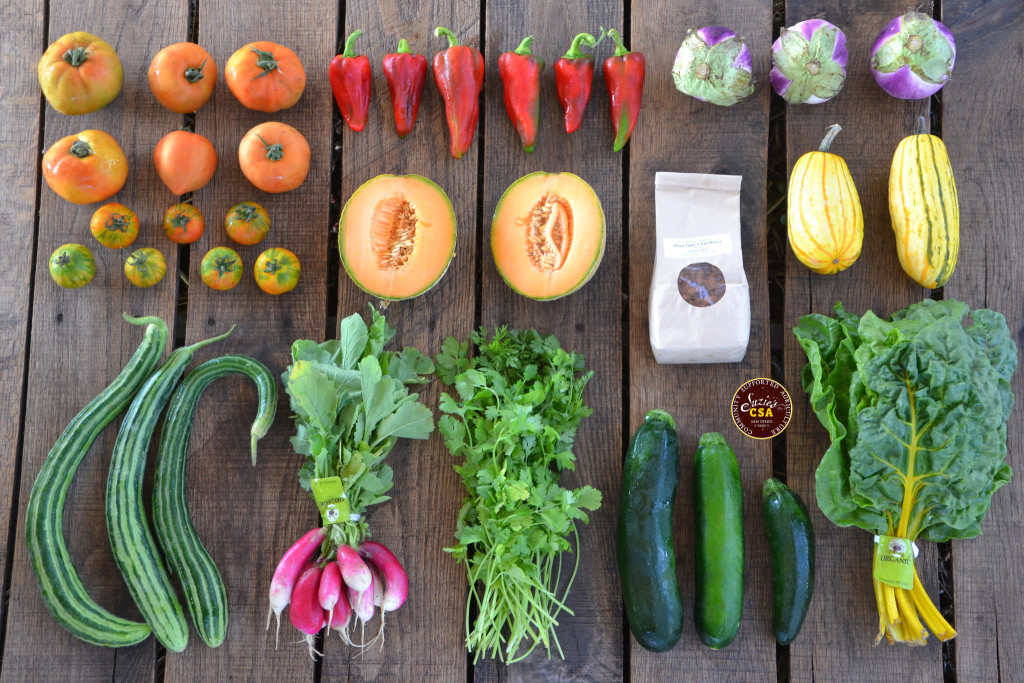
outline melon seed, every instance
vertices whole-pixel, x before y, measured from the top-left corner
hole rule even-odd
[[[412,255],[417,234],[418,220],[414,206],[401,195],[398,195],[381,200],[374,209],[371,221],[371,247],[380,267],[389,270],[396,270],[406,265]]]
[[[572,245],[573,233],[573,216],[571,207],[568,201],[554,193],[548,193],[535,205],[531,213],[524,222],[528,224],[526,236],[528,254],[535,267],[546,272],[556,271],[564,265]]]

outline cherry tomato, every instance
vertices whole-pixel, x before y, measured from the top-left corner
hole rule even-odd
[[[201,135],[184,130],[178,130],[167,134],[157,144],[154,150],[154,162],[161,179],[172,193],[179,196],[200,189],[211,180],[217,167],[218,159],[215,149],[208,139]]]
[[[255,264],[254,273],[257,284],[266,293],[276,295],[283,294],[294,289],[298,282],[300,273],[300,266],[298,258],[291,251],[281,248],[271,248],[260,254]]]
[[[236,251],[228,247],[221,246],[211,249],[202,259],[200,268],[201,276],[205,284],[215,290],[228,290],[234,288],[241,280],[244,270],[241,259]]]
[[[207,102],[212,94],[217,80],[218,69],[215,62],[208,52],[196,43],[182,42],[170,45],[162,49],[154,56],[148,71],[148,81],[153,94],[162,105],[173,112],[185,114],[195,112]]]
[[[37,71],[39,82],[46,100],[59,112],[70,115],[79,115],[94,112],[104,107],[116,98],[122,86],[123,78],[122,65],[116,52],[111,45],[94,35],[84,32],[74,32],[66,34],[50,45],[39,60]]]
[[[53,252],[49,260],[49,272],[56,283],[62,287],[69,288],[76,288],[81,287],[89,283],[95,275],[96,267],[93,255],[87,247],[79,244],[70,243],[62,246]]]
[[[203,234],[205,227],[204,217],[197,207],[187,203],[179,203],[172,206],[166,211],[163,221],[163,228],[168,238],[172,241],[179,244],[189,244],[199,239]]]
[[[125,263],[124,272],[128,280],[136,286],[144,288],[150,287],[160,282],[166,273],[167,268],[166,261],[161,252],[154,248],[141,248],[132,252]]]
[[[90,230],[99,243],[107,248],[118,249],[131,245],[137,237],[139,232],[139,220],[136,214],[124,205],[116,203],[107,203],[95,211],[90,221]]]
[[[230,90],[245,107],[263,112],[273,112],[293,106],[302,95],[306,81],[305,71],[297,55],[288,48],[269,41],[257,41],[246,45],[235,52],[228,60],[225,67],[225,79]]]
[[[239,163],[243,173],[257,188],[270,193],[278,193],[293,190],[303,183],[308,173],[310,157],[310,147],[303,135],[293,127],[279,122],[265,122],[254,127],[244,136],[239,146]]]
[[[96,130],[87,130],[65,137],[53,144],[44,155],[42,165],[43,176],[50,187],[63,198],[75,204],[87,204],[105,200],[117,193],[123,186],[127,178],[128,170],[125,154],[115,139],[104,131]]]
[[[266,210],[256,202],[242,202],[232,207],[228,212],[225,218],[225,228],[228,235],[235,242],[245,245],[253,245],[258,243],[268,235],[270,227],[270,217]]]

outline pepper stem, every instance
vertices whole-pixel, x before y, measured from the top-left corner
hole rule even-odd
[[[354,50],[354,41],[364,33],[361,29],[357,29],[350,34],[347,38],[344,46],[344,50],[341,56],[345,58],[350,58],[358,56]]]
[[[272,145],[268,144],[258,133],[257,136],[264,145],[266,150],[266,158],[271,161],[279,161],[283,156],[283,146],[279,142]]]
[[[631,53],[625,46],[618,30],[613,28],[607,31],[607,36],[612,40],[615,45],[614,57],[621,57]]]
[[[63,58],[67,63],[74,67],[80,67],[88,58],[88,51],[83,46],[77,46],[68,50],[64,53]]]
[[[533,56],[531,49],[531,47],[534,37],[531,35],[523,39],[519,45],[514,51],[515,54],[523,56]]]
[[[928,128],[928,124],[925,116],[918,116],[918,122],[919,126],[918,133],[920,135],[925,135],[929,134]]]
[[[194,67],[190,66],[185,69],[184,76],[189,83],[195,83],[204,78],[203,70],[208,59],[204,59],[199,67]]]
[[[827,130],[827,132],[819,147],[819,152],[828,153],[831,144],[842,129],[839,124],[832,124]]]
[[[405,38],[401,38],[398,45],[397,53],[402,54],[412,53],[410,47]]]
[[[459,46],[460,43],[454,33],[450,30],[444,27],[437,27],[434,32],[435,37],[446,37],[449,41],[449,48]]]
[[[72,155],[80,159],[89,156],[94,153],[90,144],[83,140],[76,140],[71,146],[69,152]]]
[[[585,45],[592,48],[597,45],[598,40],[591,34],[583,32],[579,34],[574,38],[570,47],[566,53],[561,57],[565,59],[576,59],[587,56],[593,56],[586,53],[582,52],[581,47]],[[605,34],[603,29],[601,35],[603,40]]]

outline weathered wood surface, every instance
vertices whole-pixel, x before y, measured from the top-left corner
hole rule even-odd
[[[1018,347],[1024,346],[1024,267],[1020,255],[1024,249],[1021,190],[1024,186],[1024,144],[1019,87],[1006,85],[1021,82],[1024,73],[1024,7],[1019,3],[971,3],[960,0],[943,3],[942,20],[955,34],[958,48],[956,80],[943,90],[942,136],[950,152],[957,184],[961,216],[961,249],[956,271],[944,289],[945,295],[967,302],[972,307],[987,307],[1003,313]],[[1014,472],[1012,480],[995,494],[980,537],[953,543],[953,580],[956,614],[956,665],[960,681],[1016,680],[1024,676],[1024,655],[1019,634],[1024,630],[1024,570],[1024,468],[1020,457],[1024,447],[1024,372],[1019,368],[1012,383],[1017,401],[1008,428],[1008,457]]]
[[[901,139],[914,131],[918,115],[929,114],[929,100],[903,101],[890,97],[878,87],[870,73],[868,55],[879,30],[894,16],[892,8],[868,1],[816,3],[803,0],[787,0],[786,9],[788,24],[825,10],[821,16],[845,30],[850,58],[846,83],[838,97],[819,106],[789,106],[786,113],[786,137],[789,169],[803,153],[817,149],[828,125],[838,122],[843,128],[831,150],[845,159],[857,188],[864,214],[865,234],[862,255],[852,267],[836,275],[819,275],[806,268],[787,250],[785,294],[785,383],[794,398],[794,415],[786,434],[788,484],[809,503],[816,534],[817,566],[815,597],[800,638],[789,647],[791,674],[794,680],[845,680],[853,672],[867,679],[937,680],[942,674],[941,646],[935,641],[923,648],[873,646],[879,622],[871,581],[872,540],[867,531],[837,528],[822,515],[814,503],[814,472],[829,441],[800,386],[800,372],[807,359],[791,331],[802,314],[831,312],[836,302],[858,315],[869,309],[883,316],[929,296],[927,291],[905,276],[898,261],[888,210],[888,177],[892,154]],[[937,562],[933,544],[925,544],[917,568],[931,596],[937,596]]]
[[[672,680],[687,674],[696,678],[762,681],[775,675],[775,647],[771,632],[770,571],[766,540],[760,515],[762,482],[771,475],[770,442],[748,439],[735,428],[730,413],[731,398],[744,380],[770,376],[765,227],[769,92],[765,85],[770,64],[765,47],[771,40],[771,6],[765,3],[739,3],[712,8],[697,2],[670,4],[641,0],[632,3],[631,46],[647,57],[647,79],[643,109],[630,145],[629,190],[629,328],[630,432],[635,431],[649,409],[666,409],[676,417],[680,443],[680,483],[676,501],[676,544],[678,568],[686,618],[682,639],[668,654],[650,654],[630,639],[632,680]],[[650,348],[647,311],[655,248],[654,175],[658,171],[742,174],[741,204],[742,247],[751,300],[751,332],[744,362],[732,365],[656,365]],[[743,618],[737,639],[723,652],[711,651],[699,641],[693,628],[693,553],[692,460],[701,434],[719,431],[734,448],[740,464],[744,492],[746,568]],[[675,90],[670,73],[675,54],[688,26],[698,27],[710,24],[727,24],[750,42],[759,87],[749,99],[729,109],[700,102]]]
[[[168,194],[152,164],[152,148],[166,132],[180,126],[181,117],[161,107],[149,91],[145,75],[152,55],[166,44],[166,35],[185,36],[187,7],[184,3],[159,8],[153,5],[130,6],[114,1],[90,3],[52,0],[49,4],[49,35],[30,42],[39,49],[72,30],[87,30],[107,40],[118,51],[124,68],[124,87],[115,102],[99,112],[76,117],[64,116],[47,104],[42,121],[44,150],[62,137],[94,127],[112,134],[125,151],[130,170],[127,184],[114,198],[137,211],[142,225],[135,247],[156,246],[167,256],[169,276],[156,286],[143,290],[130,285],[121,271],[127,254],[105,249],[94,241],[87,225],[96,205],[73,206],[43,184],[40,193],[28,386],[17,531],[14,549],[2,674],[5,680],[117,679],[136,680],[152,677],[156,666],[154,639],[124,650],[103,649],[81,642],[57,626],[43,604],[26,554],[23,515],[33,482],[49,449],[71,418],[114,378],[140,343],[143,329],[121,321],[121,314],[161,316],[173,329],[177,288],[177,257],[159,226]],[[63,525],[69,550],[85,586],[97,602],[117,615],[140,618],[110,553],[105,526],[104,500],[110,454],[119,422],[115,421],[101,434],[80,467],[67,498]],[[68,241],[89,245],[96,257],[97,273],[91,285],[77,290],[61,290],[50,278],[46,264],[52,251]]]
[[[0,441],[10,444],[0,464],[0,489],[19,502],[0,511],[0,572],[10,589],[0,615],[3,680],[478,680],[769,680],[778,673],[771,629],[770,572],[760,512],[760,485],[772,470],[771,444],[745,439],[731,424],[728,399],[744,379],[770,375],[766,211],[771,5],[749,0],[711,9],[694,2],[539,0],[315,3],[296,8],[264,0],[240,5],[218,0],[130,3],[33,0],[1,9],[6,125],[1,135],[7,195],[0,217],[9,234],[0,263],[0,376],[8,390],[0,401]],[[599,486],[605,504],[581,530],[581,566],[558,632],[566,660],[537,653],[513,667],[467,657],[464,647],[465,573],[447,554],[463,489],[439,436],[396,450],[394,502],[372,511],[374,536],[396,550],[410,574],[410,600],[388,623],[387,645],[359,654],[332,637],[315,665],[286,622],[278,649],[264,628],[267,585],[277,557],[318,518],[297,484],[286,394],[254,469],[245,453],[255,391],[239,377],[216,383],[202,400],[190,450],[189,499],[197,528],[223,572],[230,602],[229,639],[213,651],[195,636],[184,654],[166,654],[151,641],[117,652],[85,645],[57,627],[43,606],[25,554],[22,513],[43,458],[67,421],[118,372],[141,339],[141,331],[120,321],[120,313],[160,315],[173,327],[179,309],[188,344],[239,325],[231,338],[201,352],[197,361],[229,351],[255,356],[279,374],[288,362],[291,340],[334,336],[338,319],[376,303],[350,281],[335,256],[339,208],[360,184],[380,173],[418,173],[436,180],[453,201],[459,225],[457,257],[439,286],[418,299],[391,304],[386,315],[398,332],[394,344],[435,353],[446,335],[465,339],[476,325],[531,327],[555,334],[597,371],[585,397],[595,411],[580,430],[577,471],[564,481]],[[783,658],[782,677],[794,680],[937,680],[944,675],[941,648],[872,647],[877,621],[870,581],[870,540],[860,531],[833,527],[814,506],[814,471],[828,441],[798,384],[804,356],[790,331],[801,314],[828,311],[839,300],[851,311],[886,314],[929,295],[902,274],[894,249],[885,196],[891,151],[931,104],[892,100],[872,82],[866,56],[877,31],[896,13],[883,3],[787,0],[787,24],[820,15],[845,29],[851,56],[847,85],[835,101],[816,107],[785,107],[788,164],[817,146],[828,123],[845,127],[833,147],[850,165],[865,212],[865,249],[857,265],[837,276],[816,276],[786,254],[783,372],[796,409],[784,441],[788,482],[809,504],[818,535],[817,594],[803,632]],[[941,96],[941,127],[958,177],[964,238],[958,268],[942,295],[1004,312],[1018,344],[1024,341],[1018,252],[1024,146],[1018,104],[1024,11],[1013,1],[946,0],[940,14],[958,38],[957,73]],[[743,254],[753,303],[750,345],[744,363],[730,366],[657,366],[647,343],[647,300],[653,260],[655,171],[742,173]],[[682,466],[676,521],[679,574],[687,613],[683,639],[674,651],[656,656],[640,648],[627,632],[613,554],[623,444],[651,407],[671,410],[679,424]],[[542,305],[520,297],[504,285],[490,258],[489,221],[501,193],[514,179],[534,170],[574,172],[595,186],[607,215],[608,247],[599,273],[580,293]],[[1017,680],[1024,669],[1016,639],[1024,614],[1020,553],[1023,481],[1018,477],[996,495],[981,538],[953,544],[956,672],[958,680]],[[701,432],[721,430],[739,455],[745,490],[747,575],[743,623],[737,640],[721,653],[704,648],[693,633],[692,501],[688,464]],[[192,38],[208,48],[222,71],[214,98],[195,117],[196,130],[210,138],[221,156],[217,175],[193,200],[208,220],[205,237],[188,248],[187,305],[179,308],[178,251],[161,233],[159,218],[175,199],[160,182],[151,163],[152,146],[183,119],[161,108],[150,93],[144,74],[153,54],[168,43]],[[37,199],[39,155],[62,136],[94,126],[111,132],[126,150],[132,175],[117,199],[137,209],[143,224],[137,246],[158,246],[168,257],[168,278],[150,290],[133,289],[120,274],[124,256],[94,245],[86,224],[95,206],[71,206],[43,185]],[[431,35],[442,24],[485,53],[487,76],[477,137],[463,160],[450,159],[444,108],[430,75],[415,130],[404,141],[397,137],[380,59],[403,37],[429,59],[447,43]],[[565,135],[551,66],[578,31],[622,28],[628,45],[648,57],[644,105],[633,140],[615,155],[600,64],[612,48],[600,45],[592,99],[582,130]],[[83,117],[61,116],[40,99],[33,66],[47,44],[70,30],[89,30],[115,45],[125,66],[125,89],[109,108]],[[88,589],[102,605],[124,616],[139,618],[109,553],[102,500],[117,421],[97,441],[70,490],[65,521],[69,547]],[[688,26],[727,24],[749,39],[759,88],[747,102],[724,110],[676,93],[668,69]],[[242,44],[264,38],[295,48],[307,71],[307,90],[296,107],[273,115],[250,112],[233,98],[222,81],[225,59]],[[256,191],[239,172],[236,148],[245,130],[268,119],[293,124],[308,137],[313,152],[311,174],[300,190],[277,196]],[[496,60],[529,33],[546,62],[538,151],[524,155],[505,112]],[[271,211],[271,234],[260,246],[237,247],[247,268],[239,288],[215,293],[200,283],[198,261],[214,245],[229,244],[221,223],[229,206],[251,198]],[[363,28],[357,50],[369,55],[375,75],[369,125],[361,134],[348,131],[332,102],[325,69],[346,35]],[[256,256],[270,245],[290,248],[302,259],[303,275],[297,290],[278,299],[258,292],[251,273]],[[88,244],[98,259],[97,280],[82,290],[59,290],[46,273],[47,256],[68,240]],[[918,564],[930,594],[936,596],[938,558],[930,544]],[[1023,445],[1019,405],[1009,429],[1011,465]],[[437,383],[424,390],[428,405],[436,405]]]

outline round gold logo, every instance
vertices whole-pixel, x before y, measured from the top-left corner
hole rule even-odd
[[[792,413],[791,399],[787,391],[780,383],[768,378],[757,378],[748,381],[741,385],[734,395],[731,408],[732,415],[737,428],[749,437],[756,439],[769,439],[781,433],[789,423]]]

